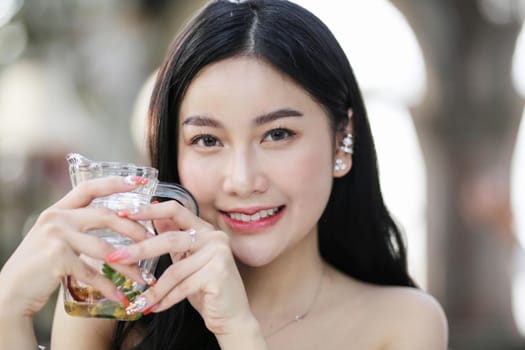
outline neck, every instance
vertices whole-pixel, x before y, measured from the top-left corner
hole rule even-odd
[[[324,263],[319,255],[317,235],[314,231],[271,263],[261,267],[250,267],[242,265],[239,267],[246,289],[252,310],[264,329],[270,330],[297,316],[311,311],[312,305],[316,298],[321,281]]]

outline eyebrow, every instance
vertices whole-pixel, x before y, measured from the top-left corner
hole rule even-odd
[[[201,126],[205,126],[219,128],[223,128],[223,124],[218,121],[210,117],[197,115],[198,116],[191,116],[184,120],[183,125]]]
[[[281,118],[290,117],[302,117],[303,115],[302,113],[296,110],[288,108],[283,108],[285,109],[280,109],[257,117],[255,120],[255,125],[258,126],[268,123]]]
[[[253,123],[257,126],[272,122],[279,119],[289,117],[301,117],[304,115],[301,112],[290,108],[285,108],[277,110],[258,116]],[[190,116],[184,120],[183,125],[202,126],[220,128],[224,128],[223,124],[216,120],[210,117],[201,115],[197,115],[195,116]]]

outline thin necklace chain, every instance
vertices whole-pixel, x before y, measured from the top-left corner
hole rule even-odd
[[[293,318],[277,328],[268,334],[263,337],[268,338],[281,331],[287,327],[292,324],[300,321],[307,317],[314,307],[316,303],[321,290],[322,284],[324,278],[325,268],[323,264],[320,278],[313,298],[310,304],[306,310],[302,313],[296,314]]]

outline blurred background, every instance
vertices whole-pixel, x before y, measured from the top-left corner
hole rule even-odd
[[[525,0],[347,0],[295,0],[324,19],[345,49],[363,90],[378,151],[381,180],[386,203],[406,234],[411,272],[420,286],[436,297],[445,309],[450,325],[450,349],[525,349],[525,122],[521,122],[525,105]],[[76,151],[96,160],[117,160],[146,163],[143,126],[153,75],[176,32],[205,1],[199,0],[0,0],[0,265],[5,263],[41,211],[58,199],[71,188],[64,155]],[[34,319],[39,339],[44,344],[48,342],[53,306],[52,302]]]

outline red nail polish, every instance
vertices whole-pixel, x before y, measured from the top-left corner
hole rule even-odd
[[[105,259],[107,263],[114,263],[126,258],[130,256],[129,251],[128,251],[125,249],[118,249],[106,255]]]
[[[155,311],[156,307],[157,309],[158,304],[156,304],[152,306],[143,311],[143,315],[145,316],[149,314],[154,311]]]
[[[126,210],[119,210],[118,212],[117,210],[117,215],[122,218],[127,218],[129,216],[129,212]]]
[[[139,185],[142,178],[143,177],[129,175],[129,176],[124,177],[124,182],[129,185]]]
[[[126,308],[130,305],[130,302],[126,295],[121,291],[122,290],[117,289],[117,294],[122,302]]]

